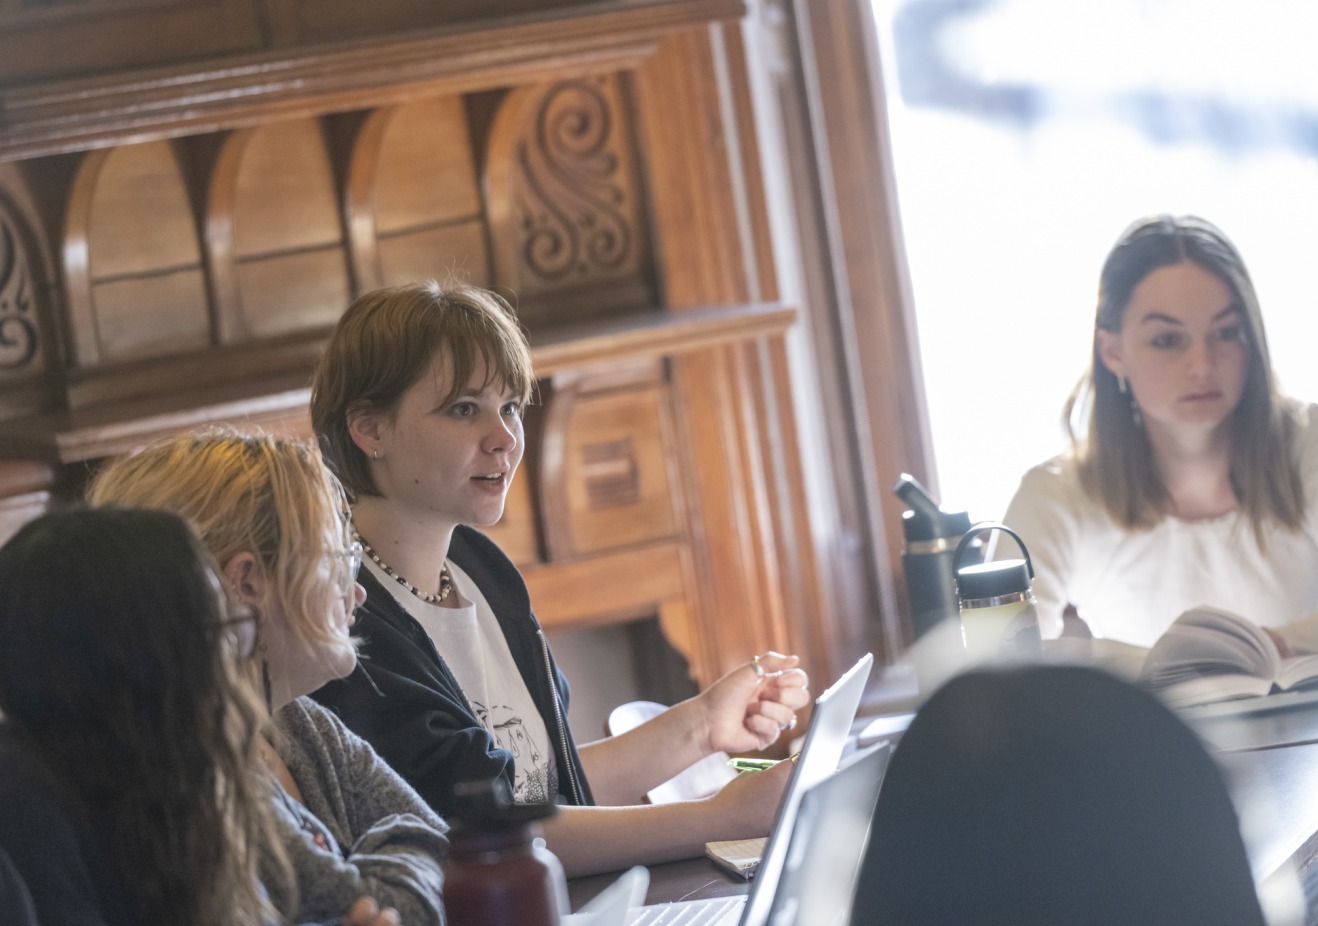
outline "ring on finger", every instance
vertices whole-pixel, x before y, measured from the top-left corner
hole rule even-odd
[[[797,724],[797,718],[794,714],[787,723],[780,725],[780,731],[785,732],[793,730]]]
[[[757,679],[765,678],[766,672],[761,663],[759,654],[757,654],[752,657],[751,666],[755,673]]]

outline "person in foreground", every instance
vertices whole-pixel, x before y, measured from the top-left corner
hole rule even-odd
[[[183,521],[164,512],[107,509],[57,512],[28,523],[0,551],[0,826],[0,858],[9,858],[5,903],[22,901],[40,923],[64,926],[263,926],[279,919],[258,883],[258,860],[264,846],[280,858],[269,809],[268,786],[256,752],[264,711],[240,678],[237,662],[249,637],[244,616],[233,617],[209,559]],[[353,906],[345,926],[397,926],[397,916],[364,897]]]
[[[306,918],[327,917],[346,908],[360,894],[396,908],[408,926],[443,923],[441,863],[447,849],[446,825],[372,749],[306,694],[352,670],[356,662],[355,644],[349,635],[353,612],[365,594],[355,579],[361,555],[345,534],[346,499],[313,444],[215,427],[166,438],[107,465],[94,479],[87,496],[94,503],[168,510],[187,519],[216,561],[233,598],[251,611],[254,637],[250,679],[273,713],[276,731],[258,741],[261,756],[276,782],[273,805],[282,842],[295,876],[291,882],[280,870],[263,870],[264,883],[276,905],[286,906],[295,895]]]
[[[1071,452],[1027,471],[1002,520],[1022,535],[1037,570],[1033,585],[1044,637],[1060,634],[1064,615],[1072,607],[1094,635],[1148,648],[1185,610],[1205,603],[1279,630],[1296,648],[1318,649],[1318,627],[1300,619],[1318,608],[1318,521],[1313,515],[1318,496],[1318,408],[1286,397],[1275,383],[1259,303],[1243,259],[1221,230],[1199,217],[1162,215],[1138,220],[1122,234],[1102,266],[1090,369],[1067,404],[1065,419],[1071,434]]]
[[[921,708],[900,741],[883,782],[859,876],[851,926],[967,923],[1018,926],[1036,924],[1262,926],[1264,918],[1234,808],[1221,772],[1194,733],[1153,696],[1102,671],[1084,667],[1032,666],[968,672],[949,681]]]
[[[498,522],[524,450],[522,412],[531,394],[533,377],[528,345],[507,304],[490,292],[462,285],[444,292],[434,282],[377,291],[360,297],[342,317],[317,368],[312,389],[312,420],[324,452],[352,497],[354,528],[367,553],[363,580],[369,595],[359,615],[364,667],[315,694],[367,740],[442,814],[449,808],[456,782],[505,776],[519,802],[557,801],[568,806],[545,824],[546,840],[570,876],[697,855],[707,840],[754,837],[767,834],[790,769],[740,776],[706,801],[642,806],[644,793],[712,751],[754,751],[772,745],[810,698],[796,657],[769,653],[729,673],[704,692],[633,731],[577,749],[567,727],[567,680],[558,672],[518,571],[493,542],[472,527]]]

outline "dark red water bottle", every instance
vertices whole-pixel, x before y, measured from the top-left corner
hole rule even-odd
[[[504,779],[465,782],[457,785],[451,816],[450,855],[445,867],[444,902],[449,926],[557,926],[568,909],[566,881],[560,861],[543,843],[539,821],[558,812],[554,804],[517,804],[512,801],[509,786]]]

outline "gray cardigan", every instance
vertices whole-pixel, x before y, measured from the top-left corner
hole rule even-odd
[[[334,714],[305,696],[278,710],[274,720],[281,738],[274,744],[302,794],[305,807],[278,788],[275,803],[277,821],[298,883],[298,919],[338,921],[358,897],[369,894],[383,906],[394,906],[407,926],[443,926],[441,860],[447,855],[447,826],[366,742],[348,730]],[[290,898],[287,885],[269,864],[263,866],[263,880],[276,906],[285,911]]]

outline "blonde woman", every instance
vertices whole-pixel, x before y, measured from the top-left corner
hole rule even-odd
[[[278,733],[262,741],[262,754],[277,784],[274,805],[297,884],[286,883],[275,870],[262,873],[274,902],[284,906],[296,895],[303,919],[332,918],[364,894],[397,909],[408,926],[442,923],[440,859],[447,847],[444,824],[374,752],[327,711],[304,696],[330,680],[352,672],[357,659],[349,627],[365,593],[355,580],[361,552],[345,534],[343,494],[313,445],[217,428],[166,439],[108,465],[95,479],[89,491],[90,502],[166,510],[186,518],[218,564],[231,594],[256,618],[252,678],[275,717]]]

